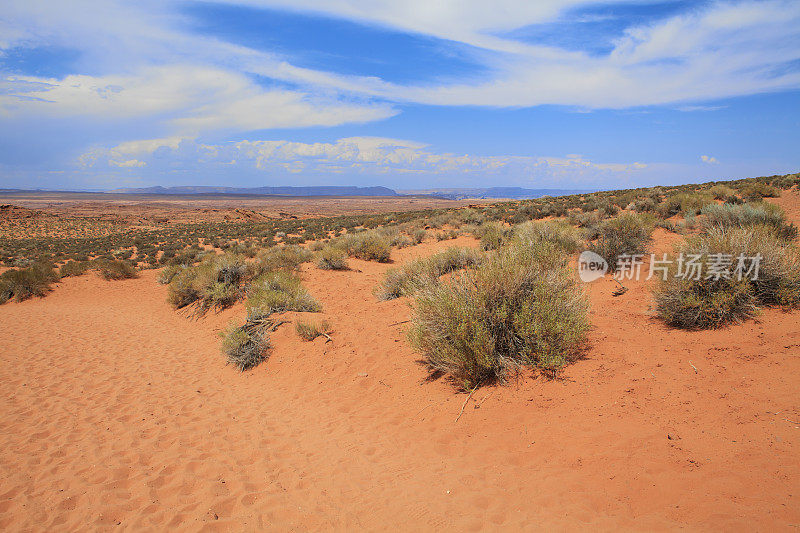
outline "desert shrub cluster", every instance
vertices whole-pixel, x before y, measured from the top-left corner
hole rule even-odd
[[[678,250],[686,256],[692,254],[698,257],[700,263],[706,263],[722,256],[733,257],[730,276],[710,276],[704,272],[697,276],[676,276],[677,262],[655,292],[657,314],[668,324],[687,329],[700,329],[715,328],[752,317],[761,305],[777,305],[787,308],[800,307],[800,253],[797,246],[778,237],[770,226],[758,225],[749,227],[719,226],[711,229],[705,234],[690,238]],[[735,272],[742,257],[741,273]],[[761,261],[750,259],[759,256]],[[753,272],[757,265],[757,277]]]
[[[714,204],[706,206],[701,210],[701,214],[705,216],[705,229],[711,229],[716,227],[733,228],[744,228],[758,226],[766,226],[778,237],[785,240],[794,240],[797,236],[797,227],[786,220],[785,215],[780,207],[773,204],[763,203],[734,205],[727,204],[723,205]]]
[[[347,258],[347,254],[343,249],[330,246],[326,246],[320,250],[317,257],[317,267],[324,270],[346,270],[349,268]]]
[[[59,276],[51,264],[35,262],[24,268],[8,270],[0,274],[0,305],[12,299],[20,301],[36,296],[45,296],[51,289],[51,285],[58,280]]]
[[[652,218],[641,214],[626,213],[615,218],[605,221],[597,227],[597,237],[590,243],[590,249],[607,260],[611,270],[616,270],[619,258],[624,254],[631,255],[647,253],[649,244],[652,240],[652,234],[654,227],[654,222]]]
[[[468,248],[450,247],[429,257],[416,259],[407,263],[400,267],[390,269],[386,272],[383,280],[376,290],[377,297],[382,300],[388,300],[410,295],[429,284],[437,282],[442,275],[479,264],[483,256],[476,251]]]
[[[410,342],[423,356],[431,370],[445,372],[465,389],[493,380],[501,380],[524,365],[551,373],[579,356],[588,326],[587,303],[561,248],[551,243],[543,242],[536,246],[509,246],[488,254],[479,266],[456,273],[448,280],[427,285],[415,293],[413,304],[413,322],[409,334]]]

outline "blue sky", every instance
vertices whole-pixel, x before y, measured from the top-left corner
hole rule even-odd
[[[800,3],[795,0],[733,1],[625,1],[559,0],[520,1],[382,0],[70,1],[5,0],[0,15],[0,188],[104,189],[158,185],[383,185],[399,189],[509,185],[539,188],[618,188],[786,173],[800,171]]]

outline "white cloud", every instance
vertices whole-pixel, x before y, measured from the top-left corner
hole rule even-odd
[[[386,104],[357,104],[310,96],[296,91],[263,88],[244,75],[221,69],[188,65],[171,65],[145,68],[134,75],[116,75],[100,76],[72,75],[60,80],[25,76],[7,76],[4,83],[4,90],[0,95],[0,113],[6,117],[39,114],[52,117],[91,117],[98,120],[138,119],[152,117],[176,133],[187,134],[221,130],[245,131],[258,129],[327,126],[384,119],[397,112]]]
[[[705,155],[701,155],[700,158],[703,163],[710,164],[718,164],[719,162],[716,158],[711,156]]]
[[[80,161],[85,170],[105,171],[111,166],[120,167],[119,161],[129,158],[138,164],[124,165],[133,168],[146,164],[154,172],[191,171],[201,167],[261,173],[268,176],[277,171],[295,173],[303,171],[318,174],[399,174],[412,173],[433,176],[471,176],[483,180],[489,176],[500,177],[511,180],[551,180],[584,183],[634,174],[648,167],[642,163],[596,163],[573,153],[565,157],[486,156],[437,152],[423,144],[406,140],[371,137],[350,137],[327,143],[309,143],[285,141],[246,141],[222,144],[203,144],[191,138],[169,138],[129,142],[110,148],[96,148],[81,156]]]

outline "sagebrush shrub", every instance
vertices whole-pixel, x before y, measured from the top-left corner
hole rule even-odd
[[[426,258],[415,259],[399,267],[387,270],[383,280],[376,290],[376,296],[383,301],[409,295],[429,284],[437,281],[439,277],[447,273],[474,266],[480,263],[482,257],[480,253],[472,249],[455,247],[451,247]]]
[[[364,260],[380,262],[385,263],[390,261],[391,257],[391,244],[388,238],[373,230],[358,233],[348,234],[342,237],[338,244],[347,252],[349,256]]]
[[[318,253],[317,260],[317,267],[324,270],[347,270],[348,268],[347,255],[344,250],[331,246],[327,246]]]
[[[266,359],[271,346],[271,342],[267,331],[263,328],[257,328],[231,325],[223,334],[222,351],[227,357],[228,363],[234,365],[241,371],[250,370]]]
[[[703,191],[704,192],[682,193],[675,194],[666,198],[657,208],[658,215],[665,219],[681,212],[685,216],[687,213],[698,212],[707,205],[714,203],[714,198],[710,193]]]
[[[759,182],[749,182],[740,188],[740,193],[745,200],[752,201],[757,201],[762,199],[765,197],[776,197],[780,196],[780,190],[770,185]]]
[[[512,246],[491,254],[476,268],[457,273],[448,281],[428,285],[417,293],[413,305],[413,323],[409,333],[411,343],[424,357],[431,369],[447,373],[464,388],[471,388],[488,380],[501,379],[522,365],[552,371],[578,357],[588,328],[587,303],[562,250],[552,243],[543,242],[531,247]]]
[[[51,284],[58,280],[59,276],[50,263],[33,262],[26,268],[9,270],[0,275],[0,304],[4,303],[13,298],[18,302],[36,296],[45,296],[51,288]]]
[[[647,253],[652,237],[652,233],[654,229],[654,221],[651,216],[627,213],[603,222],[597,228],[597,237],[589,246],[590,250],[598,254],[608,261],[609,266],[612,271],[617,269],[618,260],[622,254],[634,255]]]
[[[752,316],[757,312],[758,304],[775,305],[791,308],[800,307],[800,253],[796,247],[777,238],[769,228],[763,225],[746,228],[732,228],[718,227],[711,230],[707,234],[689,239],[679,250],[686,256],[693,254],[699,256],[699,263],[705,263],[721,253],[733,258],[732,271],[737,266],[740,255],[746,258],[761,256],[757,279],[734,274],[716,279],[703,274],[697,279],[675,276],[675,262],[665,281],[661,281],[655,293],[656,309],[659,316],[669,324],[688,329],[703,329],[719,327],[729,323],[741,321]],[[753,266],[750,260],[746,268]]]
[[[111,260],[101,259],[92,261],[91,268],[96,269],[102,278],[106,280],[115,280],[130,279],[138,277],[138,273],[135,267],[127,261],[123,260]]]
[[[543,241],[551,242],[557,245],[569,254],[577,251],[585,245],[583,241],[574,227],[564,221],[530,221],[518,225],[513,228],[511,240],[514,244],[525,246],[534,246]]]
[[[781,208],[775,204],[761,203],[760,204],[724,205],[708,205],[701,210],[701,214],[705,216],[705,228],[709,229],[719,226],[727,228],[744,228],[756,226],[767,226],[780,238],[786,240],[793,240],[797,235],[797,228],[794,224],[787,221]]]
[[[475,229],[474,234],[480,241],[481,248],[484,250],[495,250],[500,248],[505,241],[506,233],[506,229],[500,222],[486,222]]]
[[[59,269],[59,276],[62,278],[80,276],[86,273],[91,267],[91,263],[88,261],[78,261],[72,260],[63,264]]]
[[[301,279],[289,272],[283,271],[275,271],[264,274],[253,281],[249,289],[246,304],[249,319],[255,320],[268,317],[273,313],[278,313],[287,311],[310,312],[319,312],[321,308],[320,304],[312,297],[302,285]]]

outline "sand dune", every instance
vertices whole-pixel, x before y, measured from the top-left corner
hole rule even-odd
[[[133,280],[106,283],[93,275],[63,280],[49,297],[0,306],[0,340],[3,375],[0,386],[0,527],[5,530],[70,530],[116,526],[133,530],[439,529],[676,529],[788,529],[800,523],[800,408],[797,395],[800,361],[798,315],[767,309],[759,320],[713,332],[693,333],[671,330],[650,315],[647,283],[631,283],[629,293],[613,298],[614,283],[604,279],[588,286],[592,305],[592,345],[587,358],[568,368],[560,381],[523,376],[505,386],[480,388],[455,422],[466,397],[443,380],[429,382],[403,336],[409,311],[405,300],[379,302],[370,293],[388,266],[351,260],[357,271],[331,272],[303,266],[307,288],[325,306],[322,315],[334,325],[333,341],[300,342],[289,323],[272,335],[276,347],[269,361],[244,375],[223,363],[216,332],[244,313],[241,306],[195,321],[170,309],[152,270]],[[397,264],[451,243],[427,243],[392,253]],[[463,236],[455,244],[473,243]]]

